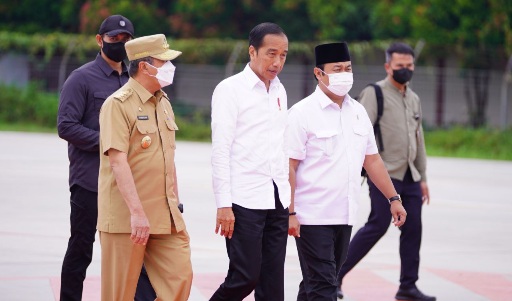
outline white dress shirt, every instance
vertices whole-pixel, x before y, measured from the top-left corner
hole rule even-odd
[[[212,166],[213,190],[218,208],[231,207],[233,203],[249,209],[275,209],[273,180],[277,184],[280,200],[284,208],[289,207],[291,195],[290,186],[288,181],[289,163],[285,140],[285,133],[287,118],[287,97],[285,89],[277,77],[270,82],[269,91],[248,64],[243,71],[220,82],[215,89],[212,98]]]
[[[288,133],[289,157],[300,161],[296,174],[296,186],[294,200],[294,209],[297,213],[297,217],[300,223],[306,225],[354,225],[357,209],[357,201],[361,186],[361,169],[366,155],[370,155],[378,153],[372,125],[364,107],[347,94],[344,99],[341,108],[335,103],[317,86],[316,90],[309,96],[297,103],[290,109],[288,119]]]

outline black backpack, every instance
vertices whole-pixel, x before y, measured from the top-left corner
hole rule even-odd
[[[381,152],[385,150],[383,144],[381,131],[380,126],[380,119],[383,113],[383,96],[381,87],[375,83],[372,83],[367,86],[373,86],[375,90],[377,105],[377,118],[373,126],[375,136],[379,151]],[[361,177],[366,178],[367,177],[367,173],[363,166],[361,173]]]

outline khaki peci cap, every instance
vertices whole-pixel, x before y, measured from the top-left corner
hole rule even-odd
[[[169,44],[167,43],[165,35],[161,34],[157,34],[155,35],[145,36],[134,39],[129,41],[125,43],[125,47],[129,61],[131,61],[147,57],[152,57],[164,61],[172,60],[179,56],[182,52],[180,51],[169,49]]]

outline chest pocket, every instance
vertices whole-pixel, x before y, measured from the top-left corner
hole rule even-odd
[[[133,145],[133,149],[137,152],[147,152],[155,150],[159,144],[159,138],[157,134],[157,125],[140,121],[136,123],[136,130],[133,137],[132,141]]]
[[[361,153],[366,153],[366,150],[368,142],[369,129],[363,126],[359,125],[355,125],[354,127],[353,125],[354,139],[354,146],[358,153],[363,152]]]
[[[178,128],[175,122],[171,119],[166,119],[165,121],[167,126],[169,130],[174,131],[178,130]]]
[[[179,129],[178,128],[176,124],[173,120],[169,118],[170,119],[166,119],[165,122],[169,131],[169,134],[167,135],[163,135],[162,138],[163,142],[165,140],[163,139],[168,139],[170,144],[171,148],[174,149],[176,148],[175,139],[175,131]],[[165,143],[164,146],[165,147],[166,147]]]
[[[337,143],[338,133],[335,131],[331,131],[328,130],[324,131],[319,131],[315,133],[316,138],[317,138],[318,147],[322,150],[323,154],[327,156],[331,156],[335,151],[337,147]]]
[[[93,93],[94,99],[94,107],[97,112],[99,112],[104,102],[112,93],[113,92],[101,91],[97,91]]]
[[[354,133],[358,136],[367,136],[369,134],[369,130],[367,128],[360,126],[354,126],[353,129]]]

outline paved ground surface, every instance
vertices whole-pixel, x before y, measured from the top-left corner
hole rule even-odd
[[[439,301],[475,301],[479,300],[512,301],[512,162],[429,158],[429,179],[432,203],[424,208],[424,230],[419,287],[426,292],[437,296]],[[58,300],[60,268],[69,233],[69,194],[67,186],[68,168],[66,143],[54,135],[0,132],[0,300],[49,301]],[[185,217],[191,238],[194,279],[190,301],[206,301],[222,281],[227,269],[227,258],[222,237],[214,235],[215,207],[211,188],[210,167],[210,144],[204,143],[178,142],[176,156],[181,199],[185,202]],[[392,300],[397,288],[399,271],[398,244],[399,231],[391,227],[386,235],[362,262],[346,277],[344,289],[348,301]],[[295,299],[300,273],[294,239],[289,238],[286,266],[286,301]],[[84,295],[84,301],[99,300],[100,276],[100,247],[97,241],[93,261],[88,271]],[[370,210],[366,186],[361,195],[358,229]]]

